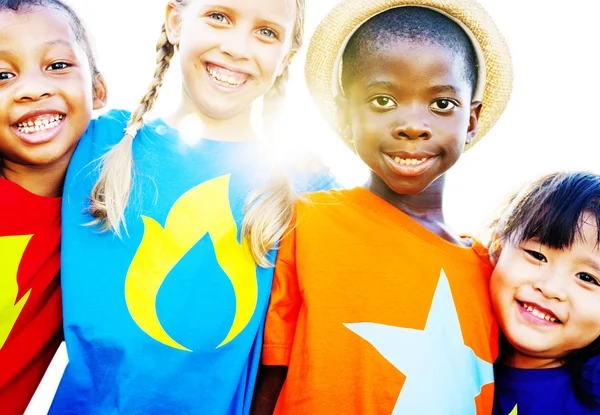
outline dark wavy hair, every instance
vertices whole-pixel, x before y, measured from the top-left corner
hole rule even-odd
[[[29,12],[38,7],[51,7],[65,15],[70,22],[70,25],[77,41],[86,54],[92,73],[92,79],[95,84],[98,75],[100,75],[92,49],[87,32],[81,20],[71,7],[59,0],[0,0],[0,12],[6,11],[21,12]]]
[[[445,15],[429,8],[414,6],[392,8],[374,16],[367,21],[353,34],[344,50],[342,58],[342,84],[345,91],[360,75],[362,69],[371,62],[373,51],[386,48],[396,40],[406,40],[415,42],[432,43],[439,45],[451,51],[456,59],[463,59],[463,75],[471,87],[474,95],[478,80],[478,63],[476,51],[470,38],[460,25]]]
[[[555,249],[569,249],[574,243],[583,238],[581,218],[583,213],[591,214],[590,220],[594,220],[597,227],[596,245],[600,245],[600,175],[584,172],[563,172],[547,175],[534,182],[513,198],[505,213],[494,224],[495,229],[490,245],[490,256],[497,260],[504,244],[517,245],[534,238],[542,244]],[[586,347],[572,352],[564,357],[564,364],[570,371],[576,396],[584,403],[599,409],[600,404],[591,391],[590,379],[585,376],[585,364],[590,358],[600,355],[600,336]],[[507,361],[513,348],[502,334],[500,345],[500,361]]]

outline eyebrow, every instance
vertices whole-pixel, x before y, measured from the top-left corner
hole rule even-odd
[[[73,45],[69,42],[63,39],[57,39],[55,40],[49,41],[45,43],[38,48],[41,50],[47,50],[53,47],[54,46],[65,46],[71,49]]]
[[[10,60],[10,59],[15,57],[16,55],[15,53],[9,50],[0,50],[0,59],[6,59]]]
[[[600,263],[592,258],[591,257],[587,257],[586,259],[582,261],[582,263],[594,269],[598,272],[600,273]]]
[[[391,82],[387,81],[375,81],[377,82],[373,82],[367,85],[367,88],[387,88],[389,89],[394,88],[395,84]]]
[[[461,91],[460,88],[450,85],[437,85],[430,88],[429,89],[430,92],[435,93],[452,93],[458,95],[460,95]]]
[[[450,93],[457,95],[460,95],[461,89],[451,85],[437,85],[428,89],[429,92],[433,94]],[[390,89],[395,87],[394,83],[387,81],[378,81],[369,84],[366,88],[386,88]]]

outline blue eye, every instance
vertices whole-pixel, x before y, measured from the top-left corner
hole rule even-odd
[[[208,14],[208,18],[209,16],[211,19],[216,21],[220,23],[228,23],[228,19],[227,18],[224,14],[218,12],[215,12]]]
[[[272,38],[277,38],[277,34],[272,30],[267,28],[263,28],[258,31],[258,33],[262,36]]]
[[[593,284],[599,286],[600,286],[600,284],[597,279],[590,275],[584,272],[581,272],[576,274],[577,278],[578,278],[584,282]]]
[[[14,74],[7,72],[0,72],[0,81],[7,80],[14,78],[15,76]]]

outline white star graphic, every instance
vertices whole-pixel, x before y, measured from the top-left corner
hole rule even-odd
[[[442,269],[424,331],[366,322],[345,324],[349,329],[369,342],[392,364],[405,375],[406,379],[392,414],[463,415],[476,414],[474,398],[480,394],[483,385],[493,382],[493,365],[477,357],[471,348],[464,344],[458,317],[446,275]]]

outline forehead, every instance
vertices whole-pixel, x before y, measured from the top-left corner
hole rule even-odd
[[[396,83],[409,83],[414,86],[418,84],[427,85],[451,85],[460,90],[468,90],[468,82],[464,75],[464,62],[460,59],[456,59],[456,54],[449,48],[427,40],[414,40],[392,37],[383,43],[380,38],[377,47],[366,48],[358,53],[352,63],[356,70],[355,83],[373,82],[377,80]]]
[[[18,12],[8,11],[0,12],[0,47],[2,49],[10,44],[18,43],[27,44],[29,49],[34,44],[44,44],[48,42],[60,41],[75,45],[76,41],[69,18],[59,11],[50,7],[37,7]]]
[[[586,211],[582,213],[579,221],[578,228],[579,232],[576,236],[574,245],[578,245],[584,251],[594,252],[596,255],[600,255],[600,247],[599,242],[600,236],[598,226],[598,219],[594,213]]]
[[[296,0],[203,0],[193,0],[190,6],[204,9],[208,8],[219,9],[228,9],[240,15],[250,18],[271,21],[281,25],[294,24],[297,16],[297,11]]]

